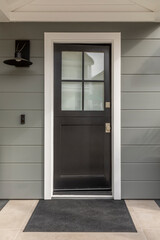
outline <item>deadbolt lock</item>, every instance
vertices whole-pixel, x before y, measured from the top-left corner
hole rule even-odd
[[[110,133],[111,132],[111,128],[110,123],[105,123],[105,131],[106,133]]]

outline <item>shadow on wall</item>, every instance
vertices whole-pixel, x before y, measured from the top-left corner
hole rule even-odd
[[[44,37],[44,32],[122,32],[122,39],[132,39],[153,38],[157,38],[158,34],[160,37],[160,24],[158,23],[115,23],[117,22],[111,23],[105,23],[103,22],[93,23],[86,22],[88,23],[72,23],[68,22],[62,23],[64,22],[50,23],[37,23],[33,22],[35,23],[0,23],[0,32],[4,33],[0,35],[0,39],[17,39],[17,37],[20,39],[43,39]]]

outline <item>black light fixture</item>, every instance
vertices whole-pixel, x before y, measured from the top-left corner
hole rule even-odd
[[[15,43],[15,58],[6,60],[4,62],[5,64],[12,65],[18,67],[28,67],[33,64],[32,63],[31,61],[30,63],[30,41],[28,40],[16,40]]]

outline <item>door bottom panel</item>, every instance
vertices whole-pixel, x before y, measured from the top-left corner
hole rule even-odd
[[[107,182],[105,176],[101,175],[93,175],[95,176],[85,175],[80,176],[76,175],[61,175],[57,181],[56,187],[55,190],[63,189],[68,190],[81,190],[85,189],[88,190],[92,189],[96,190],[100,189],[101,190],[105,189],[110,189],[108,185],[108,188],[107,187]]]

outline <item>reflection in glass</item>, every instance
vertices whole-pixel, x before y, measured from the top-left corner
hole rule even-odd
[[[104,53],[92,52],[85,52],[84,55],[84,79],[87,80],[104,80]]]
[[[82,83],[70,82],[62,82],[62,92],[61,97],[62,95],[61,104],[61,110],[69,111],[69,110],[73,111],[74,110],[82,110]]]
[[[82,80],[82,52],[62,51],[62,80]]]
[[[104,109],[104,83],[96,82],[88,82],[84,83],[84,110],[93,111],[103,111]]]

